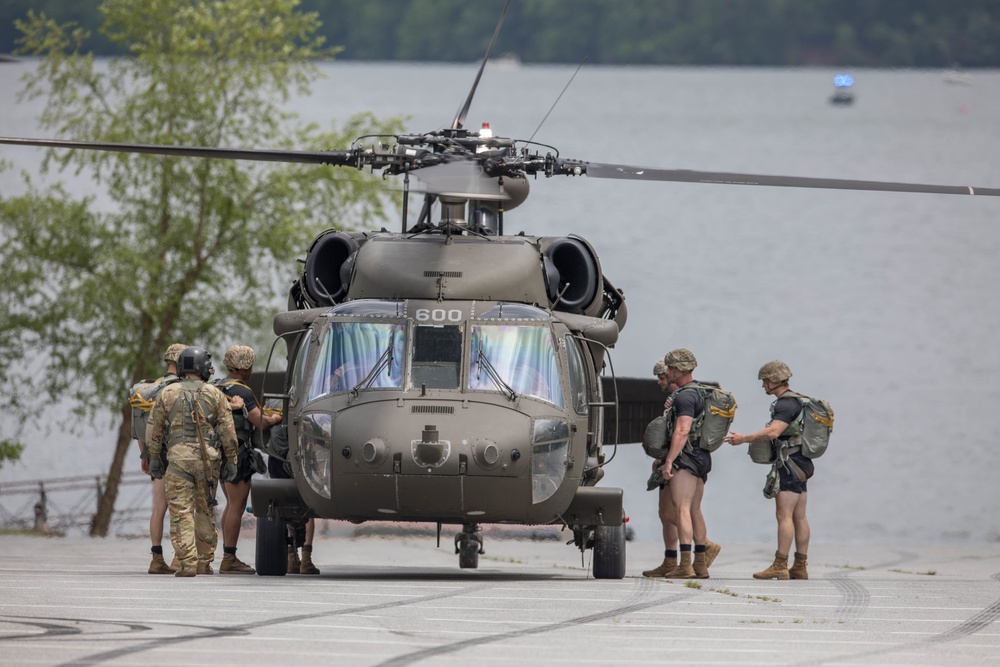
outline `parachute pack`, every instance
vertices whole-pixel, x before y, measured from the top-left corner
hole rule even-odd
[[[699,439],[700,448],[710,451],[718,449],[729,430],[735,414],[737,406],[734,396],[720,387],[717,383],[694,381],[685,385],[680,391],[692,389],[699,392],[705,402],[705,409],[692,425],[690,439]],[[646,454],[654,458],[665,458],[669,450],[672,420],[668,409],[663,416],[657,417],[648,424],[643,436],[642,446]]]
[[[694,381],[685,385],[681,390],[693,389],[699,391],[705,403],[705,408],[702,414],[692,426],[692,437],[699,438],[700,447],[711,452],[719,448],[729,431],[738,406],[733,394],[722,389],[717,383]]]
[[[818,458],[824,454],[828,446],[834,422],[834,412],[829,402],[804,395],[789,390],[781,396],[788,396],[798,399],[802,405],[802,411],[799,417],[799,422],[801,426],[801,434],[798,439],[802,454],[807,458],[812,459]]]
[[[667,416],[668,412],[664,412],[664,414],[652,420],[647,426],[644,432],[642,440],[642,446],[645,453],[649,456],[656,459],[662,459],[666,457],[669,449],[670,444],[668,436],[669,424],[667,420]]]
[[[169,374],[152,381],[143,380],[130,387],[128,401],[132,409],[131,437],[137,440],[144,440],[148,418],[156,398],[164,387],[181,379],[174,374]]]

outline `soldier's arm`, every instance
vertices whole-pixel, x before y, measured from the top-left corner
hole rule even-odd
[[[216,415],[216,429],[226,460],[235,464],[237,460],[238,446],[238,441],[235,433],[235,429],[231,411],[228,408],[228,402],[222,402],[217,406]]]
[[[163,399],[162,391],[155,401],[148,420],[144,441],[140,441],[140,448],[144,443],[150,457],[159,457],[161,451],[163,447],[163,427],[167,411]]]
[[[762,439],[768,441],[776,439],[788,427],[788,423],[780,420],[773,420],[767,427],[757,432],[749,434],[741,434],[734,431],[723,440],[733,445],[743,444],[757,441]]]
[[[669,479],[673,476],[672,465],[681,452],[687,441],[693,421],[693,417],[684,415],[677,417],[674,430],[672,437],[671,444],[663,470],[664,476]]]

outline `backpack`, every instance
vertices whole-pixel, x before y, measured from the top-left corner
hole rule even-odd
[[[705,403],[705,409],[692,425],[690,438],[697,438],[702,449],[712,452],[716,450],[721,446],[724,437],[728,434],[738,406],[732,393],[722,390],[718,383],[693,381],[680,389],[682,391],[691,388],[699,391]]]
[[[834,422],[834,411],[830,403],[824,400],[812,398],[789,390],[782,395],[797,398],[802,405],[802,410],[798,419],[802,431],[798,438],[802,453],[806,458],[813,459],[818,458],[824,454],[828,446]]]
[[[149,415],[156,398],[164,387],[181,379],[172,373],[152,381],[143,380],[130,387],[128,403],[132,408],[131,437],[137,440],[145,440],[145,433]]]

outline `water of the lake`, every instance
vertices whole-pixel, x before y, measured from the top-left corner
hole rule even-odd
[[[527,202],[506,217],[506,231],[546,235],[580,234],[597,247],[604,272],[627,295],[630,318],[612,358],[618,375],[650,376],[653,361],[673,347],[689,347],[701,361],[695,377],[719,381],[737,395],[740,406],[734,427],[744,432],[764,425],[769,402],[755,377],[761,363],[780,357],[793,368],[793,389],[830,400],[837,411],[832,444],[809,486],[813,543],[1000,543],[1000,438],[995,421],[1000,413],[1000,200],[993,198],[613,181],[582,178],[538,179]],[[638,68],[584,67],[535,138],[570,158],[673,168],[999,187],[1000,177],[1000,71],[975,72],[969,85],[948,84],[940,71],[855,71],[857,103],[847,108],[828,104],[834,70],[816,69]],[[328,77],[293,107],[308,120],[324,121],[369,108],[380,115],[407,114],[409,130],[424,131],[450,124],[474,77],[475,65],[335,63],[322,67]],[[743,451],[727,447],[716,453],[704,503],[710,536],[716,541],[773,541],[773,504],[760,495],[766,467],[754,465]],[[486,120],[500,136],[529,138],[570,77],[574,67],[488,68],[468,118],[470,128]],[[102,422],[75,438],[28,427],[23,461],[0,470],[0,481],[101,472],[110,462],[115,436]],[[644,491],[650,462],[636,445],[621,447],[605,481],[625,489],[627,510],[639,540],[659,540],[655,494]],[[39,136],[36,106],[14,104],[17,77],[32,64],[0,65],[0,89],[5,90],[0,135]],[[41,151],[3,147],[0,156],[23,168],[36,168]],[[15,173],[0,174],[0,194],[21,191]],[[2,434],[14,432],[0,417]]]

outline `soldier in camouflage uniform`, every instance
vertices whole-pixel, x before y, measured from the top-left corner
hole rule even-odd
[[[213,372],[210,355],[202,348],[188,347],[179,355],[177,368],[182,380],[168,386],[157,396],[147,424],[146,441],[150,456],[150,471],[153,477],[164,479],[171,522],[171,540],[181,566],[174,576],[189,577],[198,574],[212,574],[211,564],[218,541],[213,509],[216,484],[219,479],[231,479],[236,472],[237,440],[228,401],[221,391],[206,382]],[[166,446],[168,466],[163,466],[159,456]],[[225,461],[220,474],[221,450],[225,453]]]

